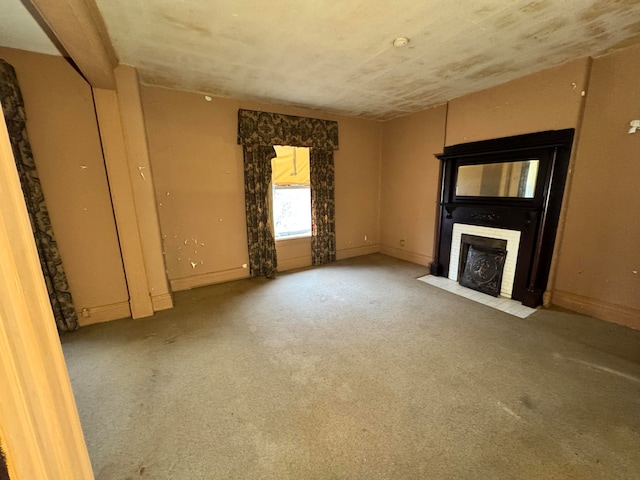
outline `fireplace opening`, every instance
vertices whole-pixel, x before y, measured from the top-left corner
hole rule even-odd
[[[500,293],[505,262],[507,254],[507,240],[462,234],[461,239],[458,276],[460,285],[497,297]]]

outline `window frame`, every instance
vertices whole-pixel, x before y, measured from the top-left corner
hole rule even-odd
[[[310,238],[312,235],[312,224],[313,224],[311,216],[311,186],[303,184],[281,185],[272,184],[271,194],[272,204],[272,214],[274,230],[274,238],[276,242],[284,241],[303,238]],[[309,190],[309,229],[301,233],[296,233],[289,235],[279,235],[276,226],[276,221],[275,194],[276,190]]]

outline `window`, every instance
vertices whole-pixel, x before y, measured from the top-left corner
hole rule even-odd
[[[273,213],[276,240],[308,236],[311,236],[311,200],[309,166],[309,149],[303,147],[275,146],[277,157],[272,159]]]

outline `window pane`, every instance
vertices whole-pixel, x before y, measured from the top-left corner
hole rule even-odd
[[[275,233],[276,238],[280,239],[293,236],[298,236],[311,235],[311,203],[310,188],[307,186],[294,186],[284,187],[274,186],[273,197],[273,202]]]

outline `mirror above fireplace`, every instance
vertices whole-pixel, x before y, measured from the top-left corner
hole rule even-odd
[[[536,159],[528,159],[520,161],[501,162],[466,165],[460,165],[457,170],[455,196],[460,197],[495,197],[530,198],[534,197],[540,160]]]

